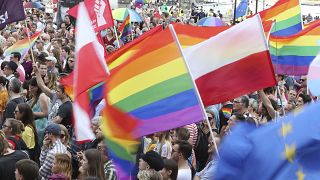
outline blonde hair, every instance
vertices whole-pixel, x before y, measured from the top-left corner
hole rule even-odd
[[[56,154],[55,157],[56,166],[53,167],[52,170],[53,173],[58,173],[62,174],[66,176],[68,180],[71,180],[72,170],[71,158],[66,154]]]

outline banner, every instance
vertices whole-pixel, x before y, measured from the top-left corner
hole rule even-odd
[[[114,26],[113,21],[112,14],[109,2],[108,0],[85,0],[84,3],[86,7],[89,14],[90,19],[93,27],[94,27],[95,32]],[[69,14],[74,17],[77,18],[78,5],[74,7],[67,11],[68,13]]]
[[[23,4],[21,0],[1,0],[0,3],[0,30],[6,27],[6,25],[17,21],[24,20],[26,17],[24,11]]]

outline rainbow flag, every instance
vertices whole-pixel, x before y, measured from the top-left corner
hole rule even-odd
[[[107,104],[106,103],[106,107],[103,112],[103,118],[102,125],[100,126],[104,134],[106,140],[106,144],[108,148],[108,153],[116,167],[117,172],[117,176],[119,180],[125,180],[130,179],[130,173],[135,166],[135,159],[134,154],[136,154],[139,143],[132,134],[134,130],[138,125],[139,121],[134,118],[126,113],[121,112],[116,108]]]
[[[309,66],[312,61],[320,51],[320,20],[318,24],[314,24],[296,34],[291,36],[283,37],[270,36],[270,53],[273,61],[274,69],[276,74],[299,75],[306,75],[308,71]]]
[[[108,86],[107,95],[107,101],[110,105],[114,106],[140,120],[141,124],[135,129],[134,134],[137,137],[178,127],[203,120],[203,113],[195,91],[193,88],[193,83],[191,78],[178,49],[170,33],[169,28],[154,35],[143,42],[141,49],[124,63],[114,69],[110,74],[110,78],[107,82]]]
[[[297,33],[302,30],[301,9],[299,0],[279,0],[276,4],[269,8],[260,12],[259,13],[261,17],[262,21],[266,21],[270,20],[275,21],[275,24],[272,30],[272,35],[277,36],[286,36],[291,35]]]
[[[132,27],[130,19],[130,15],[128,13],[128,15],[124,21],[119,28],[119,30],[121,33],[121,34],[120,38],[123,42],[127,35],[133,34],[132,33]]]
[[[5,56],[8,57],[13,52],[19,52],[21,54],[21,58],[25,58],[23,57],[28,53],[29,49],[33,46],[38,38],[42,33],[42,31],[36,33],[30,37],[30,43],[28,38],[27,38],[20,40],[5,50]]]

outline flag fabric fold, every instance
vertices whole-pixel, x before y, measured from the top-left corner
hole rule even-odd
[[[204,106],[221,103],[266,87],[276,85],[276,82],[271,61],[262,26],[259,15],[257,15],[244,21],[237,25],[232,27],[209,39],[184,50],[185,56],[191,72],[199,90]]]
[[[320,103],[316,102],[309,105],[299,112],[294,112],[285,117],[261,127],[257,128],[253,125],[241,123],[234,127],[231,134],[225,138],[220,147],[220,159],[217,168],[217,175],[216,179],[225,179],[226,176],[230,179],[256,179],[256,176],[263,180],[272,179],[305,179],[318,179],[320,176],[320,164],[318,163],[320,160],[320,135],[319,131],[320,123],[317,113],[320,108]]]
[[[108,75],[108,71],[104,57],[104,49],[98,41],[97,39],[90,21],[88,13],[83,3],[80,3],[79,6],[79,11],[78,9],[80,15],[77,23],[76,44],[76,60],[74,72],[74,90],[73,88],[74,96],[74,109],[73,113],[74,117],[74,125],[75,133],[77,141],[85,141],[94,139],[94,135],[90,128],[91,124],[92,112],[90,109],[90,105],[96,97],[92,94],[95,92],[101,93],[98,89],[104,85],[98,86],[96,85],[105,81]]]
[[[23,1],[19,0],[1,0],[0,3],[0,30],[6,27],[6,25],[11,24],[9,23],[20,21],[26,19],[26,15],[25,14],[23,5]]]
[[[260,12],[259,13],[261,17],[262,21],[266,21],[270,20],[275,21],[275,24],[272,31],[272,35],[277,36],[286,36],[291,35],[297,33],[301,30],[302,30],[301,9],[299,0],[279,0],[278,2],[271,7],[267,9]]]
[[[201,107],[198,101],[197,96],[192,84],[192,80],[184,63],[180,53],[170,33],[169,28],[156,34],[144,41],[140,51],[135,54],[125,62],[111,71],[110,78],[107,82],[108,86],[107,100],[110,105],[114,106],[140,120],[141,122],[134,132],[136,137],[138,137],[156,132],[167,130],[203,120],[204,119]]]
[[[275,73],[279,74],[294,75],[306,75],[308,71],[309,66],[312,61],[320,51],[320,20],[318,23],[308,27],[298,33],[294,35],[284,37],[270,36],[269,43],[270,41],[270,51],[272,58],[273,65],[275,70]]]
[[[320,51],[319,53],[315,59],[311,62],[308,73],[307,80],[308,87],[313,96],[320,96]]]
[[[110,5],[108,0],[85,0],[84,3],[87,9],[92,25],[94,28],[95,32],[98,32],[107,28],[114,26],[114,24]],[[79,13],[78,12],[78,4],[67,11],[67,13],[76,18],[78,18]]]

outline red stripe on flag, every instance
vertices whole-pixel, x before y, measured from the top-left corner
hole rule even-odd
[[[270,57],[269,51],[264,51],[258,53],[252,54],[248,56],[230,64],[224,66],[196,79],[196,83],[202,98],[204,104],[209,105],[221,103],[238,97],[256,90],[257,89],[261,89],[270,86],[274,86],[276,83],[272,66],[271,61],[260,57]]]

